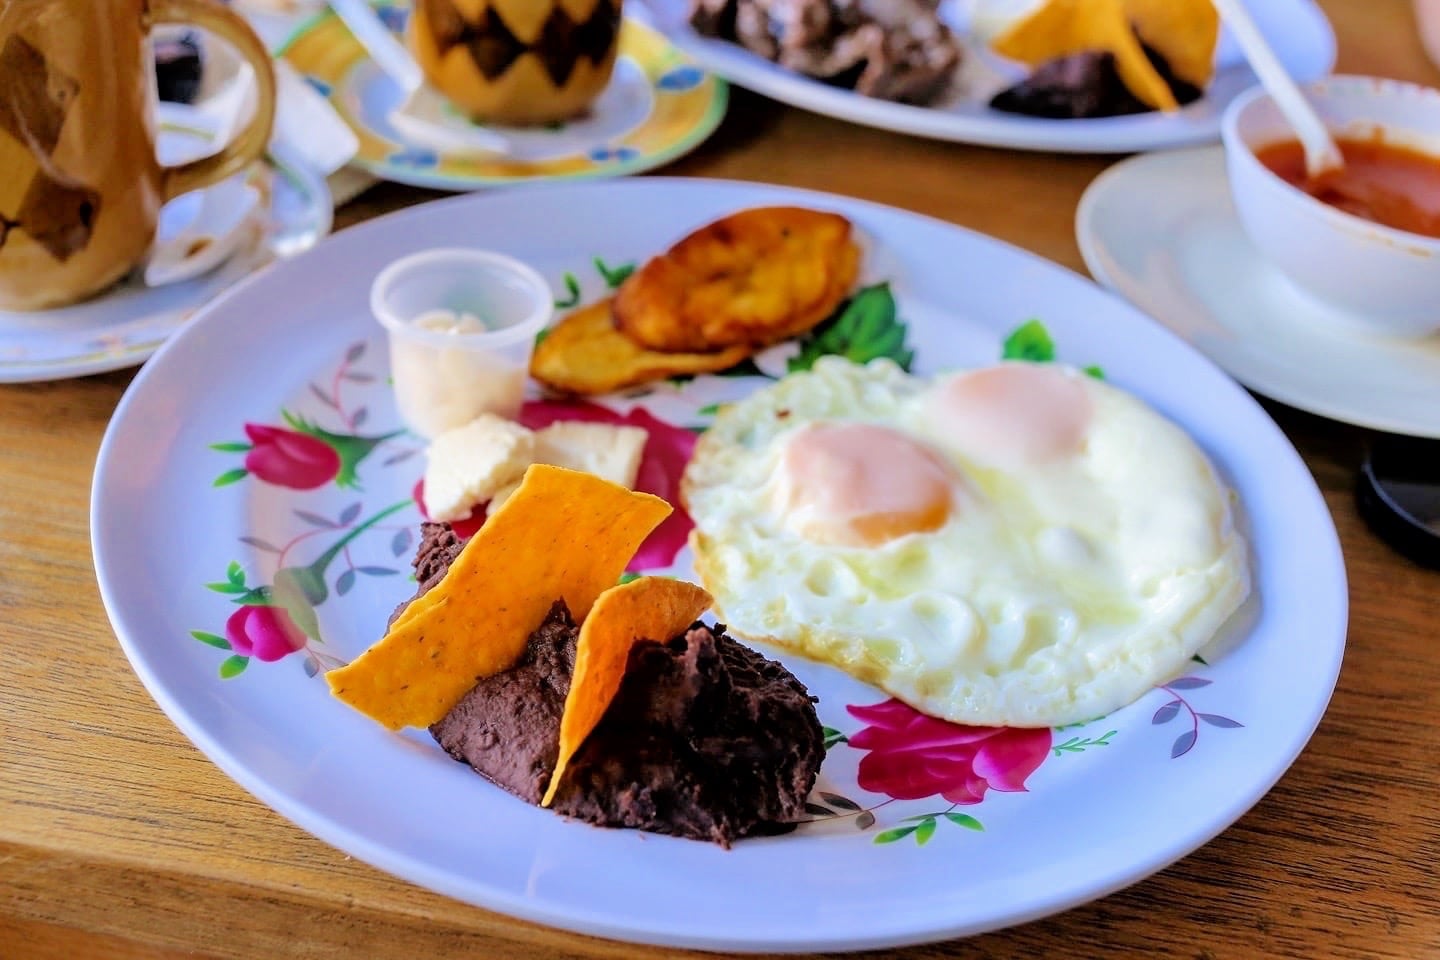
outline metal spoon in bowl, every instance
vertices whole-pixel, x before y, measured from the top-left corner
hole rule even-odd
[[[425,84],[423,73],[408,49],[396,39],[366,0],[329,0],[329,5],[380,68],[400,87],[405,99],[388,117],[391,124],[406,138],[422,146],[449,153],[510,155],[513,151],[510,141],[501,135],[478,125],[470,124],[459,129],[443,123],[443,98]]]
[[[1304,151],[1307,175],[1312,178],[1344,168],[1344,157],[1325,124],[1278,58],[1251,16],[1243,0],[1213,0],[1214,5],[1227,25],[1262,85],[1297,135]]]

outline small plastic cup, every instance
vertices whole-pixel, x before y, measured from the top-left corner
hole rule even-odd
[[[388,332],[393,386],[401,415],[410,429],[428,439],[488,413],[513,420],[519,413],[536,335],[552,318],[553,292],[537,271],[516,259],[492,252],[465,248],[438,248],[402,258],[386,267],[371,285],[371,310]]]

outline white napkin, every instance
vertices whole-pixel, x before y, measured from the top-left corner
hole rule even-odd
[[[373,176],[345,167],[359,149],[357,136],[326,99],[287,62],[278,58],[272,60],[277,85],[276,116],[270,144],[286,148],[284,152],[328,179],[335,206],[339,206],[378,181]],[[228,137],[251,116],[255,101],[252,69],[225,43],[212,41],[205,44],[202,86],[195,105]],[[258,10],[256,0],[233,4],[269,49],[276,49],[324,3],[287,3],[284,13],[272,4]]]

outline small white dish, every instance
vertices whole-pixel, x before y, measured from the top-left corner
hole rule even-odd
[[[1246,233],[1259,251],[1307,294],[1340,307],[1357,321],[1357,331],[1400,337],[1426,337],[1440,330],[1440,240],[1376,223],[1325,204],[1277,176],[1257,159],[1254,150],[1296,138],[1271,95],[1257,88],[1237,99],[1226,112],[1221,126],[1233,202]],[[1342,139],[1374,140],[1440,156],[1440,91],[1413,84],[1370,77],[1332,77],[1308,86],[1304,92],[1331,133]]]
[[[525,262],[501,254],[467,247],[434,248],[400,258],[378,273],[370,292],[370,309],[387,333],[395,399],[402,419],[416,434],[429,438],[466,424],[486,413],[509,419],[516,417],[522,404],[535,337],[554,315],[553,292],[543,277]]]
[[[1231,199],[1223,148],[1209,147],[1137,156],[1111,167],[1088,187],[1077,212],[1077,239],[1087,268],[1098,281],[1121,294],[1190,343],[1250,389],[1291,406],[1340,421],[1410,436],[1440,438],[1440,335],[1416,341],[1356,333],[1357,318],[1302,293],[1258,251],[1242,227]]]

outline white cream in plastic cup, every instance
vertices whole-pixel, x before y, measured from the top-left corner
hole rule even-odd
[[[535,337],[553,315],[553,293],[536,270],[513,258],[492,252],[463,248],[438,248],[407,256],[385,267],[371,286],[371,310],[388,332],[393,387],[401,416],[412,431],[428,438],[468,422],[485,413],[513,419],[521,407]]]

